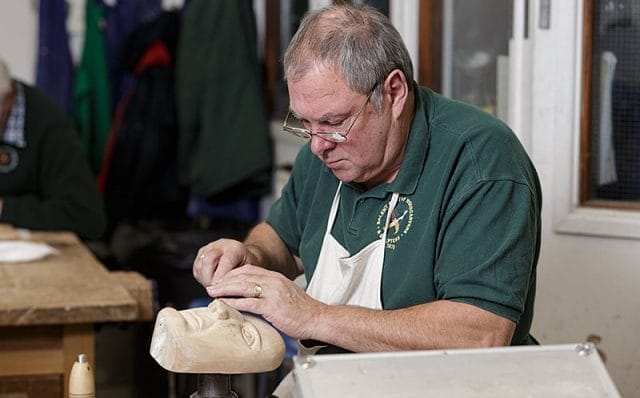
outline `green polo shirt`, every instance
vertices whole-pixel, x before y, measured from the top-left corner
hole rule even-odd
[[[382,278],[381,296],[384,309],[396,309],[443,299],[470,304],[512,320],[517,324],[512,344],[534,343],[529,334],[533,313],[537,263],[540,246],[541,189],[535,169],[517,138],[505,124],[490,114],[466,104],[450,100],[427,89],[416,88],[416,109],[402,166],[393,182],[365,190],[354,184],[343,184],[338,213],[331,233],[353,255],[381,235],[388,204],[393,192],[401,194],[388,230]],[[290,178],[267,218],[291,251],[302,259],[307,281],[313,276],[322,243],[331,204],[339,182],[329,169],[312,154],[308,143],[298,155]]]

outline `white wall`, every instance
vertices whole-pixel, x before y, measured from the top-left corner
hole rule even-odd
[[[0,34],[0,55],[8,65],[11,71],[13,76],[28,83],[35,83],[35,64],[37,44],[37,1],[27,0],[0,0],[0,27],[2,27],[2,34]]]

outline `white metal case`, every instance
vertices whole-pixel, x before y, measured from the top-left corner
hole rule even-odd
[[[588,343],[561,345],[504,347],[485,349],[470,349],[381,353],[321,355],[294,358],[294,398],[345,397],[448,397],[482,398],[518,397],[539,398],[560,397],[620,397],[593,344]]]

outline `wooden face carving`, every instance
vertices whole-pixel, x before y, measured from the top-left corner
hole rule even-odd
[[[264,320],[251,315],[242,314],[220,300],[214,300],[208,307],[196,308],[179,311],[168,307],[161,310],[157,316],[150,348],[150,354],[161,366],[170,371],[182,373],[214,373],[229,374],[263,372],[275,369],[281,362],[284,357],[284,344],[278,332]]]

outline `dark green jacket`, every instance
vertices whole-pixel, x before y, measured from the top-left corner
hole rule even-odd
[[[102,235],[106,224],[106,218],[102,201],[78,136],[71,122],[53,101],[37,90],[23,84],[25,99],[25,132],[26,148],[18,148],[4,143],[0,143],[6,150],[16,155],[17,166],[0,169],[0,195],[4,202],[0,218],[0,222],[12,224],[16,227],[38,230],[68,230],[74,232],[83,238],[96,238]]]
[[[178,155],[180,179],[196,196],[209,197],[241,184],[252,188],[248,194],[260,195],[269,192],[272,160],[267,118],[261,81],[261,70],[257,60],[255,26],[250,2],[231,0],[191,0],[185,9],[178,47],[176,96],[180,129]]]

